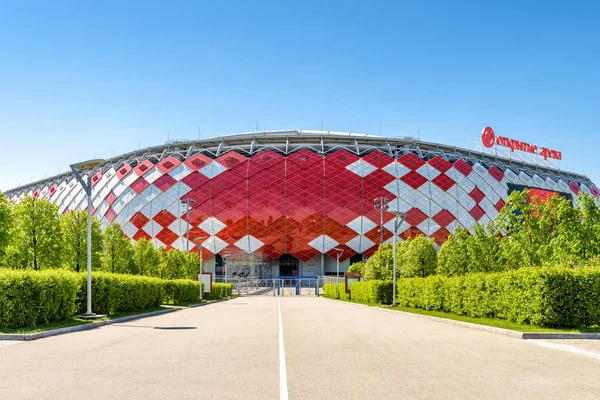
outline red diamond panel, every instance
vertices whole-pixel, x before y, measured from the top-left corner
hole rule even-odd
[[[187,159],[184,163],[187,167],[196,171],[204,167],[212,162],[212,159],[202,154],[198,153]]]
[[[414,171],[412,171],[400,178],[400,179],[414,189],[418,189],[421,186],[426,182],[427,182],[427,179],[418,173]]]
[[[176,179],[171,176],[167,174],[165,174],[152,183],[163,192],[165,192],[177,182]]]
[[[363,159],[378,168],[383,168],[393,162],[393,158],[379,151],[374,152],[369,154],[363,157]]]
[[[420,236],[426,236],[422,231],[415,227],[411,227],[399,235],[403,240],[412,239],[413,239]]]
[[[420,210],[416,208],[413,208],[408,211],[406,215],[405,222],[411,225],[412,226],[416,226],[418,225],[426,219],[427,219],[427,215],[425,214]]]
[[[458,160],[454,163],[454,168],[465,176],[468,176],[472,171],[472,167],[463,160],[462,159]]]
[[[600,192],[596,186],[595,185],[591,185],[590,187],[590,191],[595,197],[599,197],[600,196]]]
[[[48,197],[51,198],[54,194],[56,191],[58,187],[57,184],[55,184],[49,189],[48,193]],[[592,193],[594,188],[592,185]]]
[[[125,163],[122,167],[118,169],[117,173],[117,177],[119,181],[123,179],[126,176],[132,171],[132,167],[129,164]]]
[[[342,262],[351,257],[357,254],[354,250],[344,244],[339,245],[335,247],[343,250],[343,252],[340,258],[340,262]],[[336,260],[339,253],[336,251],[332,249],[325,254],[327,254]]]
[[[136,228],[141,229],[150,220],[145,215],[138,211],[130,218],[130,221]]]
[[[111,223],[113,222],[117,215],[115,211],[111,208],[109,208],[109,210],[105,213],[104,217]]]
[[[398,160],[401,164],[410,169],[415,170],[425,165],[425,161],[413,154],[409,153],[399,158]]]
[[[195,189],[202,185],[203,185],[208,182],[209,182],[209,178],[204,175],[204,174],[197,172],[192,172],[192,173],[183,178],[181,181],[182,182],[192,189]]]
[[[368,175],[369,176],[365,179],[369,182],[382,188],[391,182],[395,180],[394,176],[393,176],[385,171],[380,169],[378,169]]]
[[[135,241],[139,241],[143,239],[145,239],[149,241],[152,239],[150,235],[145,232],[144,230],[140,229],[134,234],[133,238]]]
[[[451,223],[457,219],[450,212],[446,210],[442,210],[434,216],[432,218],[436,223],[442,227],[446,227]]]
[[[569,188],[576,194],[574,195],[578,195],[580,191],[580,188],[577,183],[573,182],[572,181],[569,185]]]
[[[432,182],[445,191],[447,191],[456,183],[452,179],[443,173],[442,173],[432,180]]]
[[[492,166],[489,170],[489,174],[499,182],[501,182],[504,177],[504,173],[497,167],[496,166]]]
[[[38,197],[40,193],[40,189],[39,188],[35,190],[33,194],[33,197],[36,198]]]
[[[168,158],[164,160],[157,164],[157,169],[158,169],[164,174],[165,174],[171,171],[178,166],[181,162],[170,155]]]
[[[133,169],[135,173],[139,176],[141,176],[148,172],[148,171],[154,167],[154,164],[148,160],[146,160],[139,164]]]
[[[437,156],[428,162],[433,167],[439,171],[443,173],[447,172],[452,166],[452,164],[446,160],[439,156]]]
[[[381,239],[380,228],[381,227],[377,226],[365,234],[365,236],[376,244],[376,248],[380,245]],[[384,242],[390,238],[393,237],[393,233],[384,227],[383,230],[383,236],[384,234],[383,240]]]
[[[133,189],[138,195],[150,185],[143,177],[140,177],[134,182],[130,185],[131,189]]]
[[[162,226],[162,227],[166,227],[170,225],[172,222],[176,220],[176,217],[168,211],[166,210],[161,210],[160,212],[155,215],[152,219]],[[167,244],[167,243],[163,241],[163,243]]]
[[[469,194],[477,203],[481,202],[485,196],[484,194],[479,188],[475,187]]]
[[[357,161],[359,158],[358,156],[349,152],[345,150],[338,150],[326,156],[325,159],[326,164],[332,164],[344,168],[349,165]]]
[[[105,200],[108,206],[111,206],[117,198],[117,197],[113,191],[110,191],[106,197]]]
[[[156,238],[166,245],[170,245],[178,239],[179,237],[178,235],[167,228],[163,228],[157,235],[156,233]]]
[[[270,150],[262,151],[262,152],[251,157],[251,163],[259,164],[264,168],[276,167],[283,164],[285,158],[280,154],[276,153]]]
[[[92,187],[95,187],[96,185],[100,180],[102,176],[102,174],[99,170],[97,173],[92,176]]]
[[[450,235],[450,233],[447,229],[443,228],[442,228],[432,234],[431,237],[434,239],[435,243],[441,246],[444,242],[445,243]]]
[[[220,164],[228,168],[233,168],[246,161],[248,161],[246,157],[234,151],[231,151],[219,157],[215,160]]]
[[[485,211],[478,205],[477,205],[469,212],[473,218],[477,221],[478,221],[485,215]]]
[[[504,206],[505,204],[504,200],[500,199],[494,206],[498,212],[500,212]]]

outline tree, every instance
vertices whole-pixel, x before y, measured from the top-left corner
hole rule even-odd
[[[67,267],[77,272],[87,269],[87,210],[75,210],[61,216],[61,221],[64,238],[64,249],[63,253],[64,261]],[[91,237],[92,243],[92,270],[99,270],[101,266],[102,242],[102,231],[100,225],[100,221],[94,217],[92,219]]]
[[[435,248],[433,238],[425,238],[424,236],[420,236],[410,241],[409,240],[406,250],[403,255],[401,273],[402,277],[424,277],[430,275],[435,274],[437,263],[437,252]]]
[[[468,272],[497,272],[504,269],[499,262],[499,255],[500,247],[498,233],[491,223],[487,228],[479,224],[475,224],[473,235],[467,238],[466,242],[466,246],[468,262]]]
[[[63,237],[58,212],[58,207],[46,199],[38,199],[26,196],[22,201],[14,206],[14,228],[12,232],[13,240],[7,251],[7,259],[14,268],[30,268],[36,270],[48,268],[56,268],[61,266],[62,256]]]
[[[468,232],[465,228],[457,227],[454,232],[450,235],[445,243],[441,247],[438,254],[436,272],[441,275],[452,276],[463,275],[467,273],[469,269],[469,257],[467,245],[467,242],[469,238]]]
[[[13,220],[12,211],[11,207],[6,198],[4,194],[0,190],[0,261],[4,258],[7,248],[10,242],[11,236],[11,231],[13,227]]]
[[[378,249],[367,261],[365,265],[364,272],[365,272],[364,276],[366,280],[384,280],[391,281],[393,278],[393,245],[389,243],[381,244]],[[397,258],[397,267],[399,271],[402,260],[402,258],[411,240],[411,239],[406,240],[408,241],[398,242],[396,246]]]
[[[365,263],[361,262],[356,262],[349,266],[348,271],[348,272],[353,273],[359,273],[361,277],[364,277],[365,275]]]
[[[582,217],[580,233],[579,247],[578,251],[581,259],[586,260],[600,255],[600,208],[595,198],[591,195],[582,191],[579,194],[576,202],[578,207],[581,211]]]
[[[127,273],[132,269],[133,263],[133,247],[130,240],[124,235],[119,224],[117,223],[112,223],[104,230],[103,235],[102,269],[105,271],[115,273]]]
[[[133,259],[134,261],[128,273],[135,274],[153,276],[157,276],[159,266],[161,262],[161,256],[159,250],[155,249],[151,242],[145,239],[141,239],[133,245]]]

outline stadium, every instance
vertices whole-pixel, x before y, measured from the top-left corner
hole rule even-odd
[[[394,216],[381,210],[382,204],[390,210],[406,212],[406,217],[399,230],[399,240],[422,235],[431,237],[440,246],[459,225],[471,231],[476,223],[485,224],[494,219],[505,203],[510,191],[530,188],[541,194],[554,192],[573,199],[582,190],[599,197],[600,192],[586,176],[561,170],[547,158],[561,159],[560,153],[543,150],[529,144],[495,136],[490,127],[483,131],[481,150],[477,151],[405,137],[387,137],[350,133],[315,131],[278,131],[243,133],[198,140],[182,140],[135,151],[109,159],[99,167],[83,173],[92,175],[93,212],[104,227],[113,222],[120,224],[125,235],[133,240],[147,239],[157,247],[184,249],[196,252],[201,248],[205,269],[219,278],[238,274],[267,278],[283,275],[327,275],[335,273],[338,255],[342,272],[352,263],[364,260],[375,252],[379,244],[393,240]],[[86,194],[70,171],[7,191],[8,200],[18,202],[26,195],[48,199],[59,207],[60,213],[87,208]],[[515,156],[521,150],[526,153],[537,153],[535,157]],[[503,153],[502,146],[510,148]]]

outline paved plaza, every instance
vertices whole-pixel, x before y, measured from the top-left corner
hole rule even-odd
[[[315,297],[286,297],[256,296],[245,297],[156,317],[28,342],[0,342],[0,399],[127,399],[488,399],[598,399],[600,391],[600,341],[524,341],[409,316]]]

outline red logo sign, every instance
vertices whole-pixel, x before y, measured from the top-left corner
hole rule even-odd
[[[539,149],[537,145],[532,145],[528,143],[515,140],[500,136],[496,136],[492,128],[488,126],[483,129],[482,134],[482,142],[485,147],[490,148],[496,145],[502,146],[510,148],[512,153],[516,150],[527,152],[541,156],[545,159],[550,158],[562,160],[562,152],[543,147]]]

